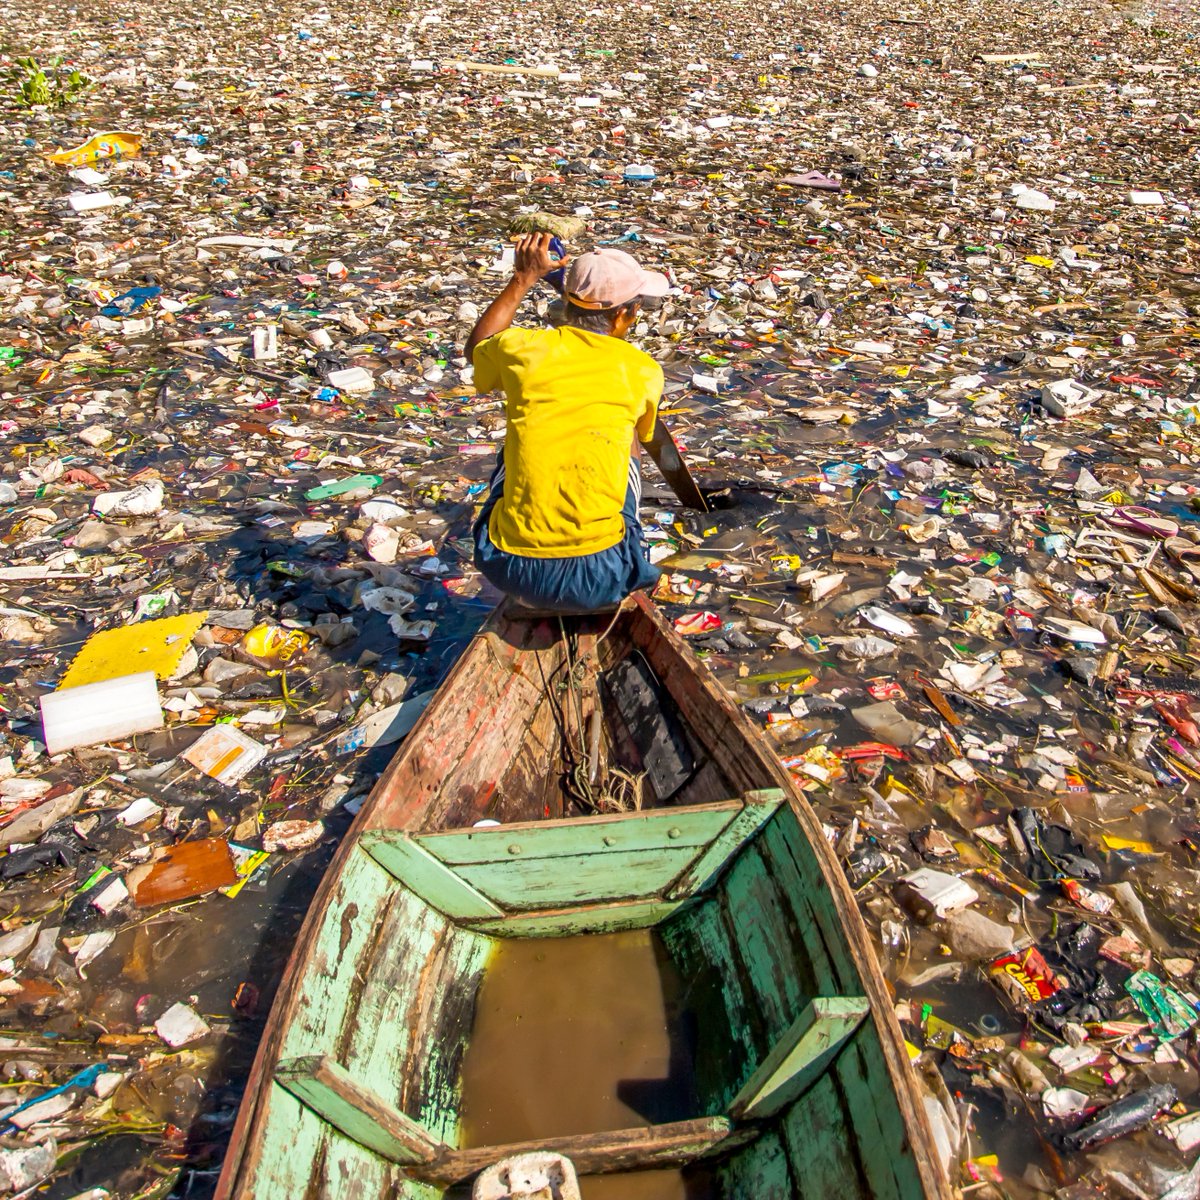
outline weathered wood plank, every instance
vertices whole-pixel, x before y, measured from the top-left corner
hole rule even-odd
[[[717,837],[742,809],[742,801],[733,799],[710,805],[661,809],[557,821],[527,821],[485,828],[418,835],[417,842],[432,855],[449,866],[496,863],[519,857],[522,861],[543,858],[644,851],[670,846],[675,848],[702,847]]]
[[[695,847],[631,851],[620,855],[586,854],[549,858],[518,858],[507,862],[481,863],[455,868],[465,880],[505,910],[522,911],[619,899],[644,899],[659,896],[686,868],[696,855]]]
[[[638,748],[650,786],[660,802],[668,800],[686,783],[695,770],[696,763],[681,721],[666,689],[643,656],[630,656],[614,663],[600,678],[608,706],[616,709],[631,739]]]
[[[353,1017],[334,1054],[354,1078],[420,1121],[433,1134],[449,1142],[455,1140],[458,1130],[458,1067],[454,1047],[468,1036],[477,984],[492,945],[491,940],[452,925],[414,893],[399,888],[397,898],[375,932],[374,943],[363,962],[361,996]]]
[[[767,1128],[757,1140],[718,1164],[717,1176],[721,1183],[719,1195],[742,1200],[793,1200],[803,1194],[793,1179],[792,1167],[795,1166],[797,1175],[802,1175],[804,1170],[802,1160],[790,1159],[778,1134]],[[832,1191],[823,1195],[822,1200],[844,1200],[840,1193]]]
[[[328,1052],[338,1044],[354,1014],[360,992],[364,962],[393,899],[400,891],[392,877],[368,855],[356,853],[349,858],[336,883],[318,928],[314,931],[309,968],[297,982],[298,1000],[293,1017],[286,1028],[279,1058],[292,1058]]]
[[[448,1144],[458,1144],[461,1107],[462,1067],[467,1045],[473,1029],[479,992],[493,945],[489,939],[449,926],[431,967],[422,972],[422,985],[405,1019],[412,1031],[408,1057],[401,1071],[401,1108],[415,1116],[425,1128]]]
[[[502,919],[486,920],[470,924],[470,929],[486,934],[503,937],[564,937],[580,934],[609,933],[655,926],[676,912],[681,903],[652,900],[625,900],[509,914]]]
[[[537,1151],[551,1151],[566,1155],[581,1175],[604,1174],[682,1165],[720,1150],[721,1144],[730,1138],[734,1126],[727,1118],[711,1117],[616,1131],[574,1135],[509,1144],[445,1151],[434,1159],[406,1168],[411,1175],[449,1186],[466,1181],[485,1168],[503,1159]]]
[[[699,1043],[704,1049],[695,1062],[697,1092],[704,1112],[724,1112],[741,1082],[769,1047],[765,1040],[760,1046],[756,1040],[743,966],[735,951],[722,916],[720,901],[713,897],[685,907],[657,930],[683,980],[687,980],[689,1009],[696,1015]]]
[[[247,1181],[247,1195],[303,1196],[318,1165],[323,1159],[331,1127],[297,1098],[275,1083],[268,1083],[261,1098],[261,1110],[265,1136],[257,1159]],[[366,1152],[355,1146],[365,1157]]]
[[[708,889],[739,850],[775,813],[783,803],[783,792],[779,789],[767,789],[749,793],[743,799],[745,807],[709,844],[705,850],[672,886],[666,895],[670,899],[680,899]]]
[[[855,1136],[861,1151],[860,1169],[865,1176],[872,1200],[897,1200],[914,1195],[920,1181],[920,1174],[912,1149],[911,1140],[895,1103],[882,1104],[879,1099],[889,1087],[889,1079],[878,1040],[871,1028],[864,1026],[831,1068],[846,1098],[848,1109],[853,1115]]]
[[[795,1195],[806,1200],[826,1200],[829,1196],[842,1200],[871,1200],[871,1194],[859,1163],[865,1150],[856,1141],[856,1127],[834,1073],[830,1071],[820,1076],[799,1101],[782,1115],[780,1125],[784,1145],[790,1161],[795,1164],[798,1187]]]
[[[437,910],[452,918],[466,919],[502,916],[502,910],[484,896],[407,834],[400,832],[373,831],[364,834],[360,842],[366,852],[390,873]]]
[[[356,1082],[347,1071],[326,1054],[282,1061],[274,1071],[277,1082],[346,1136],[393,1162],[405,1163],[428,1162],[444,1150],[443,1144],[432,1137],[419,1125],[375,1093]]]
[[[828,1064],[869,1012],[869,1003],[862,997],[816,997],[806,1008],[752,1075],[730,1106],[730,1114],[735,1120],[758,1119],[773,1116],[800,1094]]]
[[[745,973],[744,985],[750,998],[751,1017],[763,1032],[768,1048],[774,1045],[814,996],[823,993],[816,987],[805,939],[768,868],[760,849],[761,837],[746,848],[727,873],[717,891],[727,912],[726,928]]]
[[[833,901],[815,857],[805,843],[803,833],[794,821],[772,822],[755,842],[754,849],[762,856],[767,869],[776,881],[779,899],[792,913],[796,928],[800,931],[805,955],[812,965],[813,983],[811,994],[858,994],[861,978],[846,944],[846,932],[838,920]]]

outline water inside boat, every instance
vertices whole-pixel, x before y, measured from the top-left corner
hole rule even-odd
[[[549,940],[509,940],[498,944],[479,992],[474,1026],[463,1064],[463,1133],[465,1146],[493,1145],[544,1137],[551,1148],[556,1135],[595,1132],[686,1119],[696,1112],[694,1081],[694,1020],[686,1008],[683,982],[654,930],[636,930],[616,934]],[[591,1176],[581,1186],[588,1200],[699,1200],[714,1194],[707,1181],[694,1171],[656,1170],[613,1177]]]

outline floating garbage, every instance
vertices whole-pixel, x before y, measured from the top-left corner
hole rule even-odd
[[[914,1067],[936,1092],[930,1111],[952,1188],[980,1197],[1181,1196],[1196,1192],[1200,824],[1200,369],[1197,362],[1197,45],[1194,5],[1133,3],[826,5],[615,6],[593,21],[558,0],[505,12],[361,5],[352,15],[282,1],[267,9],[107,10],[0,0],[6,35],[5,141],[0,299],[0,849],[0,958],[9,1130],[0,1149],[0,1191],[195,1197],[212,1188],[269,1003],[315,887],[359,805],[498,597],[474,569],[471,530],[506,433],[500,400],[477,392],[463,341],[511,272],[514,234],[550,229],[570,254],[621,246],[671,282],[630,335],[663,367],[663,413],[710,511],[686,510],[643,455],[641,520],[661,610],[765,736],[816,809],[877,946]],[[541,285],[522,304],[518,324],[562,321],[561,296]],[[59,92],[26,107],[29,55]]]

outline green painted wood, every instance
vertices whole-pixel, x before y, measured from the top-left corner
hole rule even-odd
[[[494,941],[450,927],[435,969],[427,976],[422,1003],[410,1014],[414,1024],[413,1044],[403,1074],[402,1105],[417,1116],[423,1126],[450,1145],[458,1142],[460,1129],[462,1063],[473,1030],[477,998]]]
[[[253,1169],[244,1194],[252,1196],[389,1196],[390,1200],[438,1200],[443,1193],[423,1183],[405,1180],[400,1167],[346,1137],[277,1084],[269,1085],[267,1126],[278,1135],[262,1141],[262,1153]]]
[[[357,1009],[335,1054],[357,1080],[391,1100],[433,1134],[450,1143],[458,1139],[460,1058],[472,1023],[475,997],[493,941],[455,925],[413,893],[398,887],[396,898],[376,932],[375,943],[363,966],[364,980]]]
[[[894,1092],[873,1023],[867,1021],[831,1068],[845,1096],[848,1109],[852,1115],[855,1140],[860,1150],[859,1168],[865,1176],[872,1200],[898,1200],[921,1195],[920,1176],[898,1105],[892,1099]]]
[[[842,1200],[871,1200],[869,1187],[859,1165],[863,1149],[857,1144],[855,1130],[846,1107],[846,1102],[834,1073],[826,1072],[817,1079],[800,1100],[781,1116],[779,1126],[788,1157],[795,1166],[799,1186],[795,1195],[803,1200],[824,1200],[835,1196]]]
[[[744,983],[749,999],[749,1016],[761,1033],[760,1051],[765,1054],[777,1042],[818,991],[802,928],[797,925],[760,850],[761,838],[748,845],[728,871],[717,890],[725,913],[725,929],[743,969]]]
[[[343,1135],[279,1085],[272,1082],[267,1092],[265,1121],[270,1135],[261,1142],[261,1153],[246,1182],[245,1195],[257,1197],[350,1196],[387,1196],[391,1200],[439,1200],[443,1191],[404,1177],[401,1168]]]
[[[782,789],[768,789],[748,794],[744,799],[745,806],[677,880],[668,892],[668,899],[681,899],[708,889],[744,844],[773,816],[783,802]]]
[[[618,815],[539,822],[528,822],[452,832],[422,834],[415,839],[427,851],[447,865],[458,866],[544,858],[608,855],[661,849],[707,846],[743,808],[740,800],[730,800],[708,805],[656,809]]]
[[[869,1011],[869,1002],[863,997],[817,997],[809,1004],[752,1075],[730,1106],[730,1115],[737,1120],[772,1117],[800,1094],[828,1064],[862,1022]]]
[[[804,949],[816,972],[814,992],[818,994],[860,994],[863,990],[861,978],[852,956],[845,932],[815,856],[796,821],[779,821],[770,824],[753,845],[764,857],[777,884],[781,901],[792,908],[804,942]]]
[[[764,1040],[761,1045],[756,1041],[743,967],[724,922],[720,899],[713,896],[684,907],[657,930],[681,977],[688,982],[688,1008],[696,1015],[699,1051],[695,1060],[696,1088],[702,1112],[725,1112],[740,1084],[770,1047]]]
[[[258,1146],[259,1154],[249,1174],[244,1194],[248,1196],[304,1196],[317,1167],[324,1159],[332,1127],[280,1086],[273,1083],[268,1085],[263,1124],[263,1136]],[[391,1169],[391,1165],[355,1145],[357,1153]]]
[[[716,1172],[720,1196],[749,1200],[793,1200],[802,1193],[793,1178],[793,1162],[799,1176],[803,1171],[803,1164],[790,1158],[777,1132],[767,1128],[758,1139],[719,1165]],[[838,1192],[828,1192],[824,1200],[843,1200]]]
[[[511,914],[499,920],[487,920],[470,924],[471,929],[500,938],[539,937],[565,937],[581,934],[609,933],[657,926],[676,912],[681,902],[647,901],[636,900]]]
[[[347,861],[317,935],[311,968],[298,983],[300,998],[286,1032],[280,1054],[281,1059],[328,1052],[337,1046],[356,1008],[366,965],[375,956],[377,935],[392,901],[400,892],[391,876],[369,856],[355,854]]]
[[[442,913],[457,919],[470,919],[501,916],[502,910],[482,895],[440,860],[428,852],[416,841],[402,832],[365,832],[359,845],[392,875]]]
[[[446,1148],[433,1138],[419,1125],[371,1090],[362,1086],[341,1066],[327,1055],[315,1055],[281,1062],[275,1070],[275,1081],[352,1140],[397,1163],[429,1162]]]
[[[644,899],[658,896],[684,871],[697,854],[694,846],[605,854],[589,853],[548,858],[514,858],[510,860],[457,866],[457,871],[468,883],[506,910],[524,911],[627,898]]]

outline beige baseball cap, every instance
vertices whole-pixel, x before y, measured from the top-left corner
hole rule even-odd
[[[567,267],[563,294],[569,302],[583,309],[598,310],[613,308],[630,302],[641,296],[659,297],[666,294],[670,286],[667,277],[659,272],[647,271],[630,255],[616,249],[598,248],[575,257]]]

